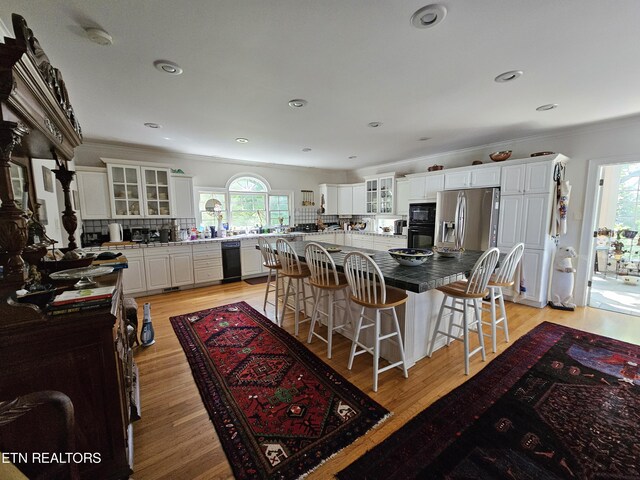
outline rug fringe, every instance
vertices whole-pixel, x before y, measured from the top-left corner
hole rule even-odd
[[[353,444],[353,442],[341,449],[335,452],[330,456],[326,458],[320,463],[298,477],[298,480],[302,480],[315,471],[324,464],[335,457],[348,447]],[[357,438],[363,438],[367,434],[380,426],[384,422],[393,416],[393,412],[390,412],[383,417],[375,424],[370,427],[365,433]]]

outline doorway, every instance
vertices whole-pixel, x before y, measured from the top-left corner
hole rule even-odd
[[[594,259],[589,292],[588,305],[592,307],[631,315],[640,316],[640,237],[638,233],[640,229],[640,162],[601,166],[600,173],[600,200],[597,212],[597,227],[594,237]]]

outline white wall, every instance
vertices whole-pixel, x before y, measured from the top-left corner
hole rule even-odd
[[[194,176],[194,185],[200,187],[209,187],[224,188],[230,177],[239,173],[251,172],[259,175],[266,179],[273,190],[292,190],[294,194],[294,207],[300,206],[302,201],[300,190],[312,190],[316,192],[315,199],[319,205],[319,194],[318,185],[322,183],[346,183],[347,171],[299,167],[283,166],[279,165],[234,161],[212,157],[167,153],[144,148],[87,142],[76,149],[75,161],[77,165],[105,167],[99,157],[123,159],[144,162],[164,163],[173,168],[181,168],[185,174]]]

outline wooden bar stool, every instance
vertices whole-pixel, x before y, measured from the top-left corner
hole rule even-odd
[[[483,305],[488,305],[489,309],[482,309],[491,313],[491,322],[483,322],[483,324],[491,326],[491,330],[492,346],[493,352],[497,352],[496,341],[498,324],[502,323],[502,328],[505,335],[505,341],[509,343],[509,336],[507,319],[507,315],[504,303],[502,287],[511,287],[514,283],[514,275],[516,268],[520,261],[524,250],[524,243],[519,243],[512,248],[501,263],[497,271],[491,276],[487,285],[489,289],[489,300],[483,300]],[[496,302],[498,299],[501,312],[501,317],[496,319]]]
[[[327,359],[332,357],[332,340],[333,332],[343,328],[347,322],[351,323],[351,313],[348,292],[348,283],[345,275],[337,272],[334,260],[323,246],[311,241],[305,248],[305,259],[311,274],[309,282],[314,291],[314,305],[307,342],[311,343],[313,335],[327,343]],[[327,316],[327,339],[315,332],[315,327],[320,315]],[[338,325],[334,325],[336,307],[343,312],[342,322]],[[327,310],[323,311],[319,308],[323,297],[327,302]],[[342,298],[336,298],[336,292],[342,292]]]
[[[275,320],[278,325],[278,305],[280,294],[280,277],[279,272],[282,268],[276,253],[268,241],[266,237],[258,236],[258,243],[263,259],[263,266],[268,268],[268,275],[264,298],[263,309],[266,313],[266,308],[267,304],[273,305],[275,310]],[[268,300],[269,292],[274,292],[274,301],[272,302]]]
[[[498,248],[491,248],[483,253],[474,266],[466,280],[455,282],[436,288],[445,295],[443,299],[429,348],[428,357],[432,356],[438,333],[447,337],[447,347],[452,340],[459,340],[459,336],[452,335],[453,325],[461,329],[463,338],[465,359],[465,375],[469,373],[469,358],[476,353],[481,352],[483,361],[487,360],[484,345],[484,337],[482,331],[482,319],[481,300],[489,294],[487,285],[498,261],[499,253]],[[475,326],[477,330],[480,346],[469,352],[469,330]],[[448,331],[440,331],[440,325],[445,315],[450,315],[450,321]],[[456,312],[462,314],[462,324],[454,324],[454,316]],[[468,308],[473,308],[475,317],[472,321],[468,318]],[[451,298],[451,305],[446,304]],[[445,310],[450,310],[445,314]]]
[[[379,374],[394,367],[402,366],[404,377],[408,379],[408,374],[402,338],[395,307],[404,304],[408,299],[406,292],[386,286],[383,276],[379,268],[371,258],[362,252],[350,252],[344,258],[344,269],[351,292],[351,300],[362,307],[359,316],[349,358],[348,369],[351,370],[355,356],[367,352],[373,354],[373,391],[377,391]],[[380,341],[397,337],[396,342],[399,348],[401,360],[379,369]],[[393,320],[393,332],[381,335],[381,312],[389,314]],[[363,330],[374,327],[374,338],[373,347],[368,347],[359,341],[360,334]],[[371,318],[365,315],[366,309],[375,310],[375,317]],[[371,323],[363,325],[365,319]],[[358,351],[356,347],[363,348]]]
[[[281,266],[281,275],[288,279],[284,300],[278,325],[282,326],[285,310],[288,305],[289,294],[293,284],[295,298],[293,307],[294,311],[294,330],[297,337],[299,330],[299,323],[310,321],[310,316],[303,320],[299,319],[301,302],[307,315],[308,310],[306,307],[307,300],[313,297],[311,295],[307,296],[304,280],[309,278],[311,274],[308,266],[304,263],[300,261],[297,254],[289,242],[286,239],[278,238],[276,244],[277,255]]]

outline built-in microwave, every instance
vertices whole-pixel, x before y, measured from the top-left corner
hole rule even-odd
[[[408,248],[430,248],[435,245],[436,203],[413,203],[409,205],[408,234]]]

